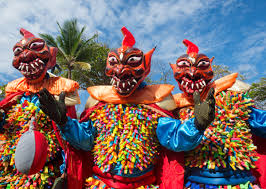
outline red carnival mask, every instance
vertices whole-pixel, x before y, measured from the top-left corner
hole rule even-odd
[[[188,47],[187,52],[188,53],[181,56],[177,59],[176,64],[171,64],[174,74],[174,76],[179,85],[180,90],[182,90],[187,96],[191,98],[192,97],[194,92],[198,91],[202,94],[203,94],[209,82],[212,80],[213,76],[213,72],[211,66],[214,57],[210,59],[205,55],[203,54],[198,54],[198,48],[195,44],[185,39],[184,38],[183,43]]]
[[[155,49],[155,48],[145,54],[139,49],[133,47],[135,43],[135,40],[132,34],[124,27],[120,30],[123,32],[124,38],[122,43],[122,47],[115,50],[109,52],[107,60],[106,69],[106,75],[112,78],[111,83],[115,88],[117,93],[121,96],[126,97],[132,94],[146,77],[150,71],[151,61],[151,57]]]
[[[40,38],[35,37],[33,34],[28,31],[24,29],[20,29],[20,33],[23,35],[23,39],[20,40],[13,48],[14,55],[13,62],[13,66],[21,72],[29,82],[34,83],[41,81],[44,77],[48,69],[52,68],[56,63],[56,58],[57,48],[53,47],[48,47],[44,40]]]

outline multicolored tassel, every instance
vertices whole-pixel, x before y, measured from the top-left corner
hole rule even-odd
[[[98,133],[93,150],[95,163],[103,172],[107,172],[116,165],[120,170],[120,175],[125,175],[132,174],[134,169],[138,169],[141,171],[148,168],[149,166],[153,165],[157,155],[158,140],[156,136],[156,128],[160,115],[149,109],[145,108],[140,105],[130,105],[128,104],[124,105],[120,104],[116,105],[112,104],[106,104],[106,105],[96,110],[91,114],[90,118],[94,123],[94,127],[97,128]]]
[[[214,169],[217,167],[225,168],[229,166],[234,170],[249,170],[255,167],[254,161],[258,159],[256,148],[253,143],[249,127],[247,121],[249,117],[250,109],[249,107],[253,106],[254,102],[246,94],[233,92],[229,91],[225,92],[223,91],[216,96],[216,118],[209,127],[205,130],[204,137],[201,143],[197,148],[186,155],[186,166],[199,168],[206,167],[209,169]],[[180,115],[183,121],[192,117],[191,113],[191,109],[184,109]],[[184,110],[189,112],[186,114],[184,112]],[[184,115],[191,115],[185,117]]]

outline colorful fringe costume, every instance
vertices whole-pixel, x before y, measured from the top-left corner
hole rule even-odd
[[[156,86],[146,86],[142,89],[138,89],[131,98],[122,98],[115,94],[111,86],[103,86],[87,88],[91,95],[97,99],[96,104],[88,108],[83,112],[80,123],[73,119],[68,118],[67,124],[60,128],[64,139],[77,149],[91,150],[92,156],[91,160],[83,162],[84,166],[88,166],[89,172],[85,173],[86,180],[85,183],[86,188],[159,188],[182,188],[183,184],[183,167],[178,159],[180,155],[183,160],[183,153],[174,153],[162,147],[162,144],[171,143],[172,149],[176,151],[182,151],[186,149],[193,149],[200,141],[203,134],[196,129],[189,130],[188,128],[194,127],[194,119],[188,121],[180,126],[180,121],[171,118],[171,113],[159,106],[161,105],[165,106],[164,100],[170,93],[172,86],[168,85],[158,85]],[[119,98],[124,101],[117,104]],[[174,101],[172,101],[165,104],[172,105]],[[149,104],[142,103],[149,100]],[[138,99],[132,97],[138,95]],[[93,160],[93,164],[87,162]],[[152,93],[157,95],[151,96]],[[170,142],[168,138],[172,138]],[[111,100],[108,98],[112,96]]]
[[[193,150],[185,154],[185,163],[187,175],[185,186],[187,188],[259,188],[259,179],[263,182],[262,178],[255,178],[252,174],[251,170],[260,171],[263,169],[256,170],[258,160],[261,155],[257,153],[257,148],[254,143],[251,131],[257,132],[256,127],[260,129],[262,134],[266,132],[265,119],[263,121],[263,113],[265,118],[265,112],[254,109],[254,104],[252,99],[250,99],[246,93],[227,90],[219,91],[220,82],[226,78],[222,78],[212,86],[216,87],[216,117],[212,124],[205,130],[203,139],[200,145]],[[193,118],[193,108],[190,106],[181,107],[180,105],[178,113],[178,117],[183,121]],[[249,119],[251,119],[257,116],[258,124],[250,128]],[[175,98],[177,103],[179,98]],[[256,121],[251,120],[255,123]]]
[[[47,71],[55,66],[56,62],[56,58],[57,48],[53,47],[48,47],[44,40],[36,37],[31,32],[21,28],[20,33],[24,36],[21,40],[15,44],[13,50],[14,56],[12,64],[19,71],[24,75],[24,77],[8,83],[5,91],[7,97],[0,102],[1,117],[0,128],[0,188],[16,189],[19,188],[50,188],[54,185],[55,178],[60,177],[65,168],[60,166],[64,161],[61,153],[63,148],[66,154],[66,161],[72,160],[71,153],[75,153],[69,148],[67,148],[67,143],[61,139],[59,132],[54,122],[40,109],[39,91],[45,87],[53,96],[58,97],[61,91],[65,91],[66,95],[67,114],[71,117],[76,119],[75,105],[80,103],[77,91],[79,86],[77,82],[59,77],[50,77]],[[16,164],[23,165],[21,170]],[[17,157],[16,154],[17,151],[21,152]]]
[[[182,55],[177,59],[176,64],[171,64],[174,74],[176,80],[183,93],[175,94],[174,96],[177,107],[176,113],[176,117],[183,121],[193,118],[194,114],[194,103],[199,103],[199,101],[207,99],[210,92],[215,90],[214,96],[216,100],[215,115],[215,119],[205,131],[203,139],[200,144],[193,150],[185,154],[186,176],[185,188],[208,188],[239,188],[244,189],[257,188],[261,187],[266,189],[266,159],[265,155],[266,149],[266,145],[262,143],[263,139],[258,137],[266,137],[266,111],[255,109],[253,101],[248,96],[245,92],[249,89],[246,83],[236,80],[238,73],[232,74],[211,82],[214,76],[211,65],[214,57],[210,58],[204,54],[200,53],[198,47],[187,39],[182,40],[187,49],[187,53]],[[200,93],[200,99],[195,98],[196,93]]]
[[[24,79],[19,79],[7,84],[6,91],[9,95],[7,98],[0,102],[1,108],[7,110],[6,118],[1,131],[0,162],[0,187],[7,188],[17,188],[21,187],[26,188],[52,188],[55,178],[56,178],[61,176],[60,167],[63,163],[63,161],[61,153],[62,149],[59,144],[56,134],[58,131],[55,132],[52,121],[39,109],[39,102],[37,94],[29,90],[22,92],[16,83]],[[48,142],[48,154],[44,168],[35,174],[27,176],[17,171],[14,162],[14,157],[17,144],[22,134],[29,130],[30,119],[35,116],[35,130],[36,130],[43,134]],[[77,90],[78,85],[75,82],[61,78],[49,78],[42,81],[45,83],[51,80],[58,80],[49,86],[51,92],[54,93],[51,88],[55,87],[57,83],[68,83],[71,87],[66,91],[71,93]],[[75,110],[73,106],[69,106],[68,112],[71,117],[75,118]],[[17,87],[17,93],[14,93],[14,87]],[[56,88],[61,91],[57,86]],[[56,92],[55,95],[59,95]]]
[[[173,89],[173,85],[155,85],[147,86],[143,81],[150,71],[151,56],[155,48],[145,54],[140,50],[133,47],[135,40],[132,34],[124,27],[121,30],[124,36],[124,39],[120,48],[110,51],[107,58],[106,75],[112,78],[111,81],[112,86],[97,86],[89,87],[88,90],[90,97],[87,102],[85,111],[82,113],[80,121],[68,117],[66,123],[59,126],[63,138],[74,148],[89,153],[85,156],[76,156],[76,161],[82,169],[77,170],[76,166],[68,165],[73,167],[71,171],[68,170],[67,174],[73,174],[73,169],[78,176],[75,188],[120,188],[124,189],[129,188],[156,188],[179,189],[183,188],[184,173],[183,164],[183,151],[193,149],[199,144],[203,136],[203,133],[194,122],[194,118],[186,121],[182,125],[179,120],[173,119],[170,111],[176,108],[171,92]],[[50,97],[46,94],[41,97],[43,102]],[[170,152],[168,149],[175,151],[180,153]],[[62,104],[60,101],[55,103]],[[50,109],[47,105],[46,109]]]

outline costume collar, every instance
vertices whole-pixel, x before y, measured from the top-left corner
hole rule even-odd
[[[173,90],[174,86],[167,84],[161,84],[157,85],[148,85],[141,89],[137,89],[133,94],[128,97],[122,97],[118,95],[113,87],[114,86],[93,86],[88,88],[87,90],[92,97],[97,100],[104,102],[116,104],[129,104],[127,103],[136,104],[150,104],[154,103],[159,102],[165,98],[166,96],[170,95],[172,90]]]
[[[50,93],[54,95],[59,95],[63,90],[67,93],[76,91],[79,87],[78,83],[72,80],[60,77],[50,77],[46,78],[42,81],[41,82],[32,84],[28,82],[27,81],[25,77],[14,80],[8,83],[5,90],[6,92],[6,96],[19,91],[22,92],[38,93],[41,89],[46,88]]]

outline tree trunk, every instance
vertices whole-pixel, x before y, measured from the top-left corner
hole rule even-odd
[[[68,71],[68,79],[72,79],[72,70],[69,66]]]

